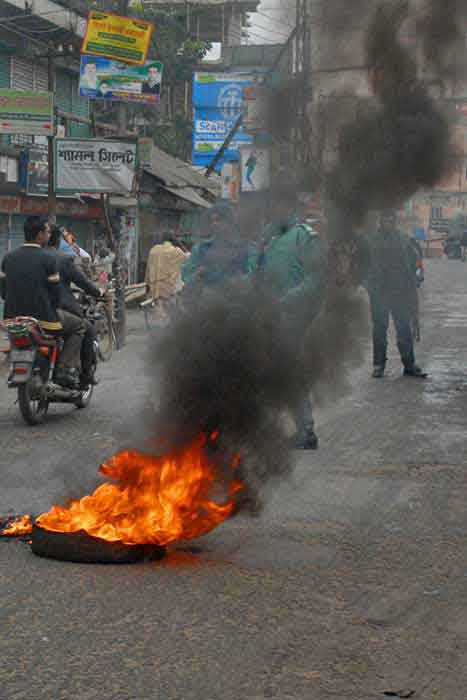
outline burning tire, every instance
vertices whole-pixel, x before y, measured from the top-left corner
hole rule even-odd
[[[34,524],[32,531],[32,537],[31,548],[35,555],[65,561],[84,563],[123,564],[140,562],[145,560],[152,561],[161,559],[165,553],[165,547],[154,545],[130,545],[119,541],[113,542],[94,537],[83,531],[69,533],[51,531]]]

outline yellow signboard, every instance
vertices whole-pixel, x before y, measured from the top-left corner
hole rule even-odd
[[[141,65],[145,63],[154,26],[151,22],[98,11],[91,11],[88,16],[87,28],[82,47],[82,53],[105,57],[132,64]]]

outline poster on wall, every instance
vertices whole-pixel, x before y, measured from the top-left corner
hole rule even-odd
[[[143,104],[156,104],[160,102],[161,83],[163,66],[160,61],[148,61],[144,65],[138,66],[106,58],[82,55],[81,59],[79,88],[80,96],[95,99],[100,99],[112,102],[120,101],[127,102],[135,102]]]
[[[86,31],[82,46],[81,53],[116,59],[130,64],[143,65],[146,59],[154,26],[151,22],[100,11],[94,10],[89,12]]]
[[[269,188],[270,184],[270,149],[251,147],[241,147],[241,186],[242,192],[248,192],[261,191]]]
[[[29,149],[29,156],[27,166],[27,177],[26,190],[29,195],[47,195],[48,191],[48,153],[47,149],[37,149]]]
[[[248,131],[266,131],[268,119],[268,90],[261,84],[258,84],[244,87],[243,92],[243,126]]]
[[[234,202],[238,202],[240,191],[240,164],[237,162],[225,162],[222,167],[221,176],[221,184],[222,188],[221,193],[222,198]]]
[[[0,89],[0,134],[19,134],[39,136],[44,135],[52,136],[54,132],[53,93],[44,91],[27,91],[7,89]]]
[[[135,180],[137,153],[137,147],[136,143],[114,140],[90,139],[56,138],[55,143],[55,189],[58,194],[83,193],[107,193],[122,194],[132,192]]]

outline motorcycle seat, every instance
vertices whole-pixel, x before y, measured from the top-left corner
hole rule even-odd
[[[58,337],[44,333],[43,330],[31,329],[31,334],[38,345],[49,347],[54,347],[57,343]]]

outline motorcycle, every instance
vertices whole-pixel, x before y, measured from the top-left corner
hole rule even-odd
[[[31,317],[17,317],[3,322],[10,344],[10,371],[7,381],[8,388],[17,389],[19,409],[24,420],[28,425],[37,425],[45,420],[50,403],[64,403],[73,404],[79,409],[83,409],[89,405],[93,392],[93,385],[76,388],[66,388],[54,382],[54,375],[58,360],[64,344],[63,338],[48,335],[37,320]],[[95,356],[97,365],[98,350],[95,346]]]

